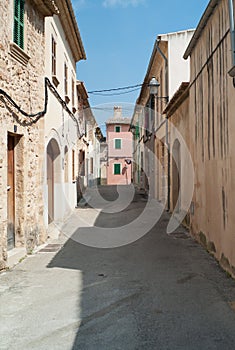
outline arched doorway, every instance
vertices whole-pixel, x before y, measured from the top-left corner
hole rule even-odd
[[[178,139],[177,138],[174,142],[172,152],[172,199],[173,209],[177,212],[179,212],[181,204],[180,201],[181,201],[180,194],[180,188],[181,168],[181,162],[180,147],[180,143]]]
[[[61,177],[61,164],[60,159],[61,161],[59,145],[53,137],[48,144],[47,149],[47,176],[48,198],[48,224],[50,224],[54,219],[54,210],[55,206],[54,199],[55,183],[60,183]]]

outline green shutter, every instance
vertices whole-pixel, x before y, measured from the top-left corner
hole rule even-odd
[[[19,47],[23,49],[24,47],[24,0],[15,0],[14,13],[14,23],[13,36],[13,40]]]
[[[121,149],[121,139],[115,139],[115,149]]]
[[[139,138],[140,134],[139,136],[139,125],[137,124],[135,128],[135,137],[138,138]]]
[[[114,164],[114,174],[116,175],[120,175],[121,173],[121,165],[119,164]]]
[[[115,128],[115,132],[119,133],[120,131],[120,126],[116,126]]]

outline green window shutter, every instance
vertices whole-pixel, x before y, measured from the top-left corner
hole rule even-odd
[[[135,137],[138,138],[139,138],[140,134],[139,136],[139,126],[137,123],[135,130]]]
[[[120,130],[120,126],[115,126],[115,132],[118,132],[119,134]]]
[[[115,139],[115,149],[121,149],[121,139]]]
[[[120,175],[121,173],[121,164],[114,164],[114,175]]]
[[[15,3],[14,10],[14,23],[13,36],[13,40],[20,48],[24,49],[24,0],[15,0],[14,5]]]

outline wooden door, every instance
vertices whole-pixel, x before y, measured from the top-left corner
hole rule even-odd
[[[7,186],[7,202],[8,216],[7,237],[7,246],[8,250],[9,250],[15,247],[15,179],[15,164],[14,155],[15,139],[12,135],[8,135],[8,162],[7,169],[8,167]]]

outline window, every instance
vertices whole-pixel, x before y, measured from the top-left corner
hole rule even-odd
[[[115,139],[115,149],[121,149],[121,139]]]
[[[119,133],[121,131],[121,127],[119,126],[115,126],[115,132]]]
[[[79,172],[80,176],[85,176],[85,151],[81,150],[79,152]]]
[[[120,163],[116,163],[115,165],[114,163],[114,175],[120,175],[121,173],[121,164]]]
[[[139,128],[138,122],[135,128],[135,137],[136,139],[139,138],[140,135]]]
[[[93,157],[91,157],[90,160],[90,173],[93,174],[94,170],[94,164]]]
[[[14,3],[14,20],[13,39],[14,43],[15,43],[22,49],[24,49],[24,0],[15,0]]]
[[[53,36],[52,35],[52,40],[51,44],[52,44],[51,50],[52,58],[52,75],[56,76],[56,42]]]
[[[65,62],[64,67],[64,91],[65,95],[68,95],[68,68]]]

